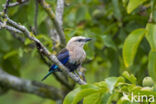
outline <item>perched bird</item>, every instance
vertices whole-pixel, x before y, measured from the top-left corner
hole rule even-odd
[[[59,54],[57,55],[57,59],[65,66],[69,69],[70,72],[73,72],[80,67],[83,61],[85,60],[86,54],[83,48],[86,42],[90,41],[91,39],[92,38],[88,38],[81,36],[75,36],[77,37],[72,37],[68,42],[65,48],[61,50]],[[55,64],[53,64],[50,68],[48,73],[42,80],[42,81],[46,79],[51,73],[55,72],[60,71],[59,67]]]

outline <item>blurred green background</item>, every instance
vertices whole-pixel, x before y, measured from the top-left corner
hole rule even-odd
[[[130,65],[130,67],[126,67],[123,60],[122,51],[125,39],[133,30],[140,28],[145,28],[150,16],[151,10],[151,5],[149,0],[144,2],[140,5],[132,12],[128,14],[127,11],[128,0],[65,0],[65,5],[63,19],[63,27],[65,34],[67,42],[72,36],[76,36],[80,35],[93,38],[93,41],[86,45],[85,49],[87,53],[87,59],[83,66],[87,70],[85,75],[88,83],[90,83],[102,81],[106,78],[112,76],[120,76],[123,71],[127,71],[135,75],[137,79],[137,84],[142,86],[142,81],[144,77],[149,75],[147,68],[148,60],[148,56],[150,49],[147,39],[143,38],[138,48],[133,65]],[[40,81],[43,77],[48,71],[48,66],[40,59],[40,55],[37,53],[37,49],[28,47],[32,42],[26,38],[24,44],[19,41],[12,36],[9,31],[4,30],[0,30],[0,66],[7,72],[16,76],[26,79]],[[23,5],[8,8],[8,16],[15,21],[27,27],[30,31],[34,26],[35,4],[35,0],[29,0],[29,2]],[[13,102],[16,104],[54,104],[57,102],[46,99],[38,97],[34,95],[17,92],[13,91],[8,92],[0,96],[0,104],[10,104]],[[52,46],[52,41],[49,37],[49,29],[53,29],[53,26],[49,27],[47,25],[47,18],[49,18],[45,11],[39,5],[38,16],[38,33],[36,37],[41,40],[46,47],[53,53]],[[59,88],[61,87],[60,83],[51,75],[44,83],[55,86]],[[46,0],[51,6],[54,11],[56,7],[56,0]],[[2,11],[2,4],[5,4],[6,0],[0,0],[0,11]],[[16,0],[12,0],[11,2],[16,2]]]

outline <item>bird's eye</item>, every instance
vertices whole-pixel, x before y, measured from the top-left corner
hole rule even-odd
[[[83,41],[83,39],[79,39],[76,41],[81,42]]]

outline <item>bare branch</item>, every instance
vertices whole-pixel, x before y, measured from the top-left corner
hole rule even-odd
[[[64,0],[57,0],[56,15],[57,18],[56,18],[61,28],[62,28],[63,22],[63,18],[62,20],[64,8]],[[56,45],[60,42],[60,38],[59,35],[56,30],[57,29],[51,29],[52,26],[49,18],[46,20],[46,22],[47,24],[50,29],[49,30],[49,34],[51,38],[53,41],[54,48],[53,46],[54,50],[56,47],[54,46],[58,46]],[[61,44],[62,48],[65,44]]]
[[[63,19],[64,5],[64,0],[57,0],[56,14],[56,17],[58,18],[56,18],[62,28],[63,23]]]
[[[41,0],[40,5],[41,3],[41,5],[47,13],[52,21],[53,21],[55,27],[58,34],[59,34],[62,45],[63,44],[67,43],[65,41],[65,36],[63,30],[61,26],[56,18],[56,17],[54,13],[50,7],[50,5],[49,4],[44,1],[46,0]]]
[[[22,92],[24,92],[34,94],[38,96],[40,96],[46,98],[57,100],[59,99],[63,99],[63,93],[58,89],[51,86],[46,85],[35,81],[26,80],[16,77],[5,72],[0,68],[0,83],[1,85],[6,87],[7,88]]]
[[[17,2],[11,3],[7,6],[9,7],[14,7],[20,5],[26,4],[29,0],[22,0],[21,2]],[[3,8],[5,6],[3,3]]]
[[[11,26],[9,26],[0,22],[0,29],[3,29],[4,28],[10,31],[17,33],[23,33],[21,31]]]
[[[62,71],[63,72],[69,76],[76,82],[80,84],[86,84],[86,82],[82,80],[78,77],[72,73],[70,72],[69,71],[62,63],[60,63],[56,56],[51,54],[45,46],[31,33],[30,33],[26,27],[18,24],[6,16],[5,17],[8,21],[7,22],[24,33],[25,35],[26,36],[31,40],[35,42],[37,44],[38,44],[40,51],[41,52],[45,55],[53,62],[57,65],[58,65],[58,66]]]
[[[6,0],[6,4],[5,4],[3,12],[4,12],[5,15],[7,12],[8,7],[10,0]]]

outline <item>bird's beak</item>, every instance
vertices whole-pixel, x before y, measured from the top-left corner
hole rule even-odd
[[[87,42],[93,39],[89,38],[88,38],[84,40],[86,41],[84,42]]]

